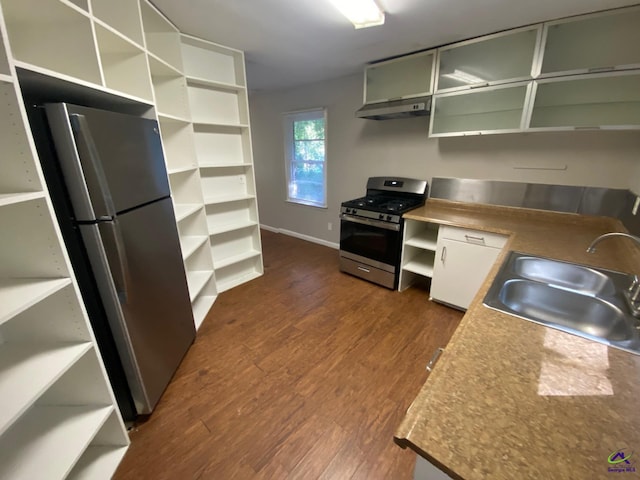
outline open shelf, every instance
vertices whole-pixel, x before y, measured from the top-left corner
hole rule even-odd
[[[36,401],[38,397],[62,375],[83,355],[93,347],[90,342],[78,344],[3,344],[0,350],[0,369],[3,373],[0,383],[0,396],[3,400],[3,407],[0,411],[0,436]]]
[[[213,275],[213,271],[187,271],[186,273],[190,296],[192,303],[202,290],[207,282]]]
[[[216,269],[216,277],[218,292],[220,293],[256,278],[262,275],[262,265],[260,256],[256,256],[247,259],[241,262],[235,263],[223,268]]]
[[[57,72],[98,85],[102,84],[101,76],[93,34],[91,21],[87,13],[68,4],[58,1],[36,0],[7,0],[2,3],[3,11],[14,58],[23,62]]]
[[[127,450],[128,440],[122,433],[124,428],[115,410],[109,416],[75,466],[68,478],[78,480],[110,480]]]
[[[232,231],[257,226],[257,222],[252,220],[246,220],[242,221],[237,221],[232,223],[222,224],[218,224],[209,226],[209,234],[213,236]]]
[[[257,225],[257,211],[254,200],[246,200],[207,205],[205,209],[208,231],[209,235],[214,235],[239,228],[243,228],[253,225]]]
[[[186,82],[182,74],[152,57],[149,57],[149,62],[156,101],[156,107],[159,114],[171,115],[180,118],[189,118],[189,114]]]
[[[206,87],[188,80],[187,86],[191,118],[194,123],[208,124],[241,125],[246,125],[248,121],[248,116],[245,93],[239,93],[234,90],[220,88]]]
[[[203,198],[200,183],[199,171],[195,170],[186,170],[180,173],[174,173],[169,177],[172,195],[174,202],[181,204],[202,204]]]
[[[178,223],[178,228],[180,237],[197,236],[208,236],[208,232],[204,214],[204,208],[199,208],[196,214],[186,217]]]
[[[213,262],[215,269],[223,268],[232,264],[240,262],[246,259],[260,255],[258,232],[256,227],[238,230],[234,230],[216,235],[212,242],[211,251],[212,249]]]
[[[0,194],[0,207],[4,206],[28,201],[41,198],[45,196],[44,192],[31,192],[29,193],[10,193]]]
[[[206,317],[206,316],[213,305],[217,297],[216,295],[199,295],[194,301],[192,305],[193,309],[194,320],[196,329],[198,329]]]
[[[208,236],[184,236],[180,238],[180,242],[182,251],[183,260],[187,259],[200,247],[208,240]]]
[[[47,478],[65,478],[112,411],[114,406],[43,406],[37,405],[31,409],[8,431],[0,439],[0,478],[23,479],[42,478],[45,468]]]
[[[4,197],[4,194],[20,194],[28,192],[41,192],[42,190],[34,158],[31,153],[30,141],[24,125],[20,120],[22,115],[20,104],[17,97],[15,86],[9,83],[0,83],[0,142],[2,146],[2,160],[0,164],[0,192],[3,196],[3,204],[11,203],[11,197]],[[17,196],[16,201],[21,199]]]
[[[170,168],[166,171],[170,176],[173,175],[179,175],[185,173],[198,171],[198,167],[196,166],[181,166],[183,167]]]
[[[129,0],[91,0],[93,15],[107,24],[114,29],[140,46],[144,45],[144,40],[138,2]]]
[[[62,279],[0,279],[0,325],[68,285],[71,285],[71,280],[67,278]]]
[[[0,208],[0,224],[2,231],[0,238],[0,278],[59,278],[69,276],[69,272],[60,242],[56,232],[48,205],[43,198],[4,206]]]
[[[229,127],[198,124],[194,126],[194,143],[199,165],[208,168],[229,165],[246,165],[251,163],[251,152],[250,133],[248,129],[239,127]]]
[[[179,222],[186,218],[195,213],[202,208],[201,204],[174,204],[174,209],[176,221]]]
[[[212,170],[205,170],[201,169],[201,179],[202,187],[205,197],[205,203],[214,203],[232,201],[253,197],[254,191],[252,171],[243,166],[233,166],[235,167],[219,168]]]
[[[434,252],[429,251],[425,251],[417,254],[412,259],[402,266],[402,269],[411,272],[418,274],[422,276],[431,278],[433,276]]]
[[[152,99],[150,80],[145,52],[135,45],[116,35],[100,25],[96,24],[95,26],[100,56],[106,87],[149,101]]]
[[[243,194],[235,194],[231,195],[224,195],[205,197],[205,205],[211,205],[227,203],[239,201],[244,200],[255,199],[255,195]]]
[[[178,31],[163,15],[144,0],[140,2],[144,33],[147,49],[152,53],[180,71],[182,70],[182,64],[180,38]]]
[[[128,446],[111,446],[98,445],[88,447],[72,471],[68,478],[76,480],[110,480],[128,449]]]
[[[417,236],[407,240],[404,244],[411,246],[427,250],[435,251],[436,249],[437,236],[433,238],[426,238]]]
[[[235,255],[226,257],[219,260],[214,260],[214,267],[216,270],[225,268],[225,267],[242,262],[245,260],[253,258],[261,255],[260,251],[256,250],[248,250]]]
[[[186,169],[197,168],[196,154],[194,148],[194,139],[192,126],[188,123],[178,122],[171,120],[159,115],[159,122],[164,149],[166,162],[170,173],[176,172],[180,169]]]
[[[218,84],[235,85],[239,87],[245,87],[244,60],[242,52],[208,42],[182,34],[181,39],[182,55],[185,75],[203,81],[214,82]]]
[[[411,220],[405,221],[405,245],[425,250],[435,251],[437,242],[438,232],[438,226],[434,224],[422,222],[418,222]]]

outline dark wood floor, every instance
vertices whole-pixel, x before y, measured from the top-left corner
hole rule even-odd
[[[132,444],[116,475],[115,479],[367,479],[410,479],[416,455],[393,443],[394,432],[427,376],[425,366],[436,347],[446,345],[463,314],[428,301],[428,292],[414,287],[400,294],[338,272],[338,251],[290,237],[263,231],[265,276],[221,294],[203,324],[194,343],[152,416],[131,431]]]

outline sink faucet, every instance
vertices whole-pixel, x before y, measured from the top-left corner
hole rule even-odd
[[[596,245],[606,238],[610,238],[620,236],[628,238],[633,240],[640,245],[640,237],[634,236],[629,234],[618,232],[612,232],[614,233],[609,233],[601,235],[591,242],[591,243],[587,249],[587,253],[594,253],[596,250]]]
[[[628,305],[634,317],[640,318],[640,278],[636,275],[630,275],[631,282],[628,288],[623,292]],[[601,235],[591,242],[591,243],[587,249],[587,253],[594,253],[596,250],[595,246],[603,240],[608,238],[617,237],[625,237],[634,241],[640,245],[640,237],[634,236],[629,234],[618,232],[614,232]]]

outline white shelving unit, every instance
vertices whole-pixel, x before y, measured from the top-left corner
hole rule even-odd
[[[417,281],[432,278],[435,260],[435,254],[437,245],[438,231],[438,225],[424,222],[407,219],[404,224],[403,243],[400,278],[398,287],[399,291],[403,291]]]
[[[219,293],[263,273],[243,53],[181,34],[153,5],[145,0],[0,0],[0,136],[3,152],[0,167],[0,396],[4,400],[0,418],[0,478],[23,479],[41,478],[44,465],[47,478],[110,479],[130,443],[106,375],[49,198],[22,101],[16,66],[79,90],[85,96],[94,92],[103,104],[110,94],[116,102],[139,105],[146,116],[158,116],[196,326],[200,326]]]
[[[205,208],[207,232],[210,238],[210,248],[213,259],[216,289],[221,292],[261,275],[263,270],[255,185],[249,124],[249,116],[243,53],[189,36],[181,35],[182,58],[186,80],[189,109],[193,125],[192,135]]]
[[[0,478],[23,479],[42,478],[45,467],[47,478],[62,479],[81,465],[101,464],[101,474],[92,478],[110,478],[128,447],[129,441],[111,390],[52,208],[35,150],[13,65],[16,58],[62,75],[75,75],[81,81],[101,83],[101,73],[92,32],[91,18],[84,3],[3,0],[0,5],[0,135],[3,151],[0,167],[0,330],[0,396]],[[34,45],[41,42],[40,51],[35,51]],[[14,48],[13,52],[8,50],[9,41]]]

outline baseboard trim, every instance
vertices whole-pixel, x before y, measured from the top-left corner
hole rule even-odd
[[[339,244],[314,237],[296,232],[284,229],[269,226],[264,224],[260,224],[260,228],[264,229],[271,232],[283,234],[303,240],[322,245],[331,248],[338,250],[339,248]]]

